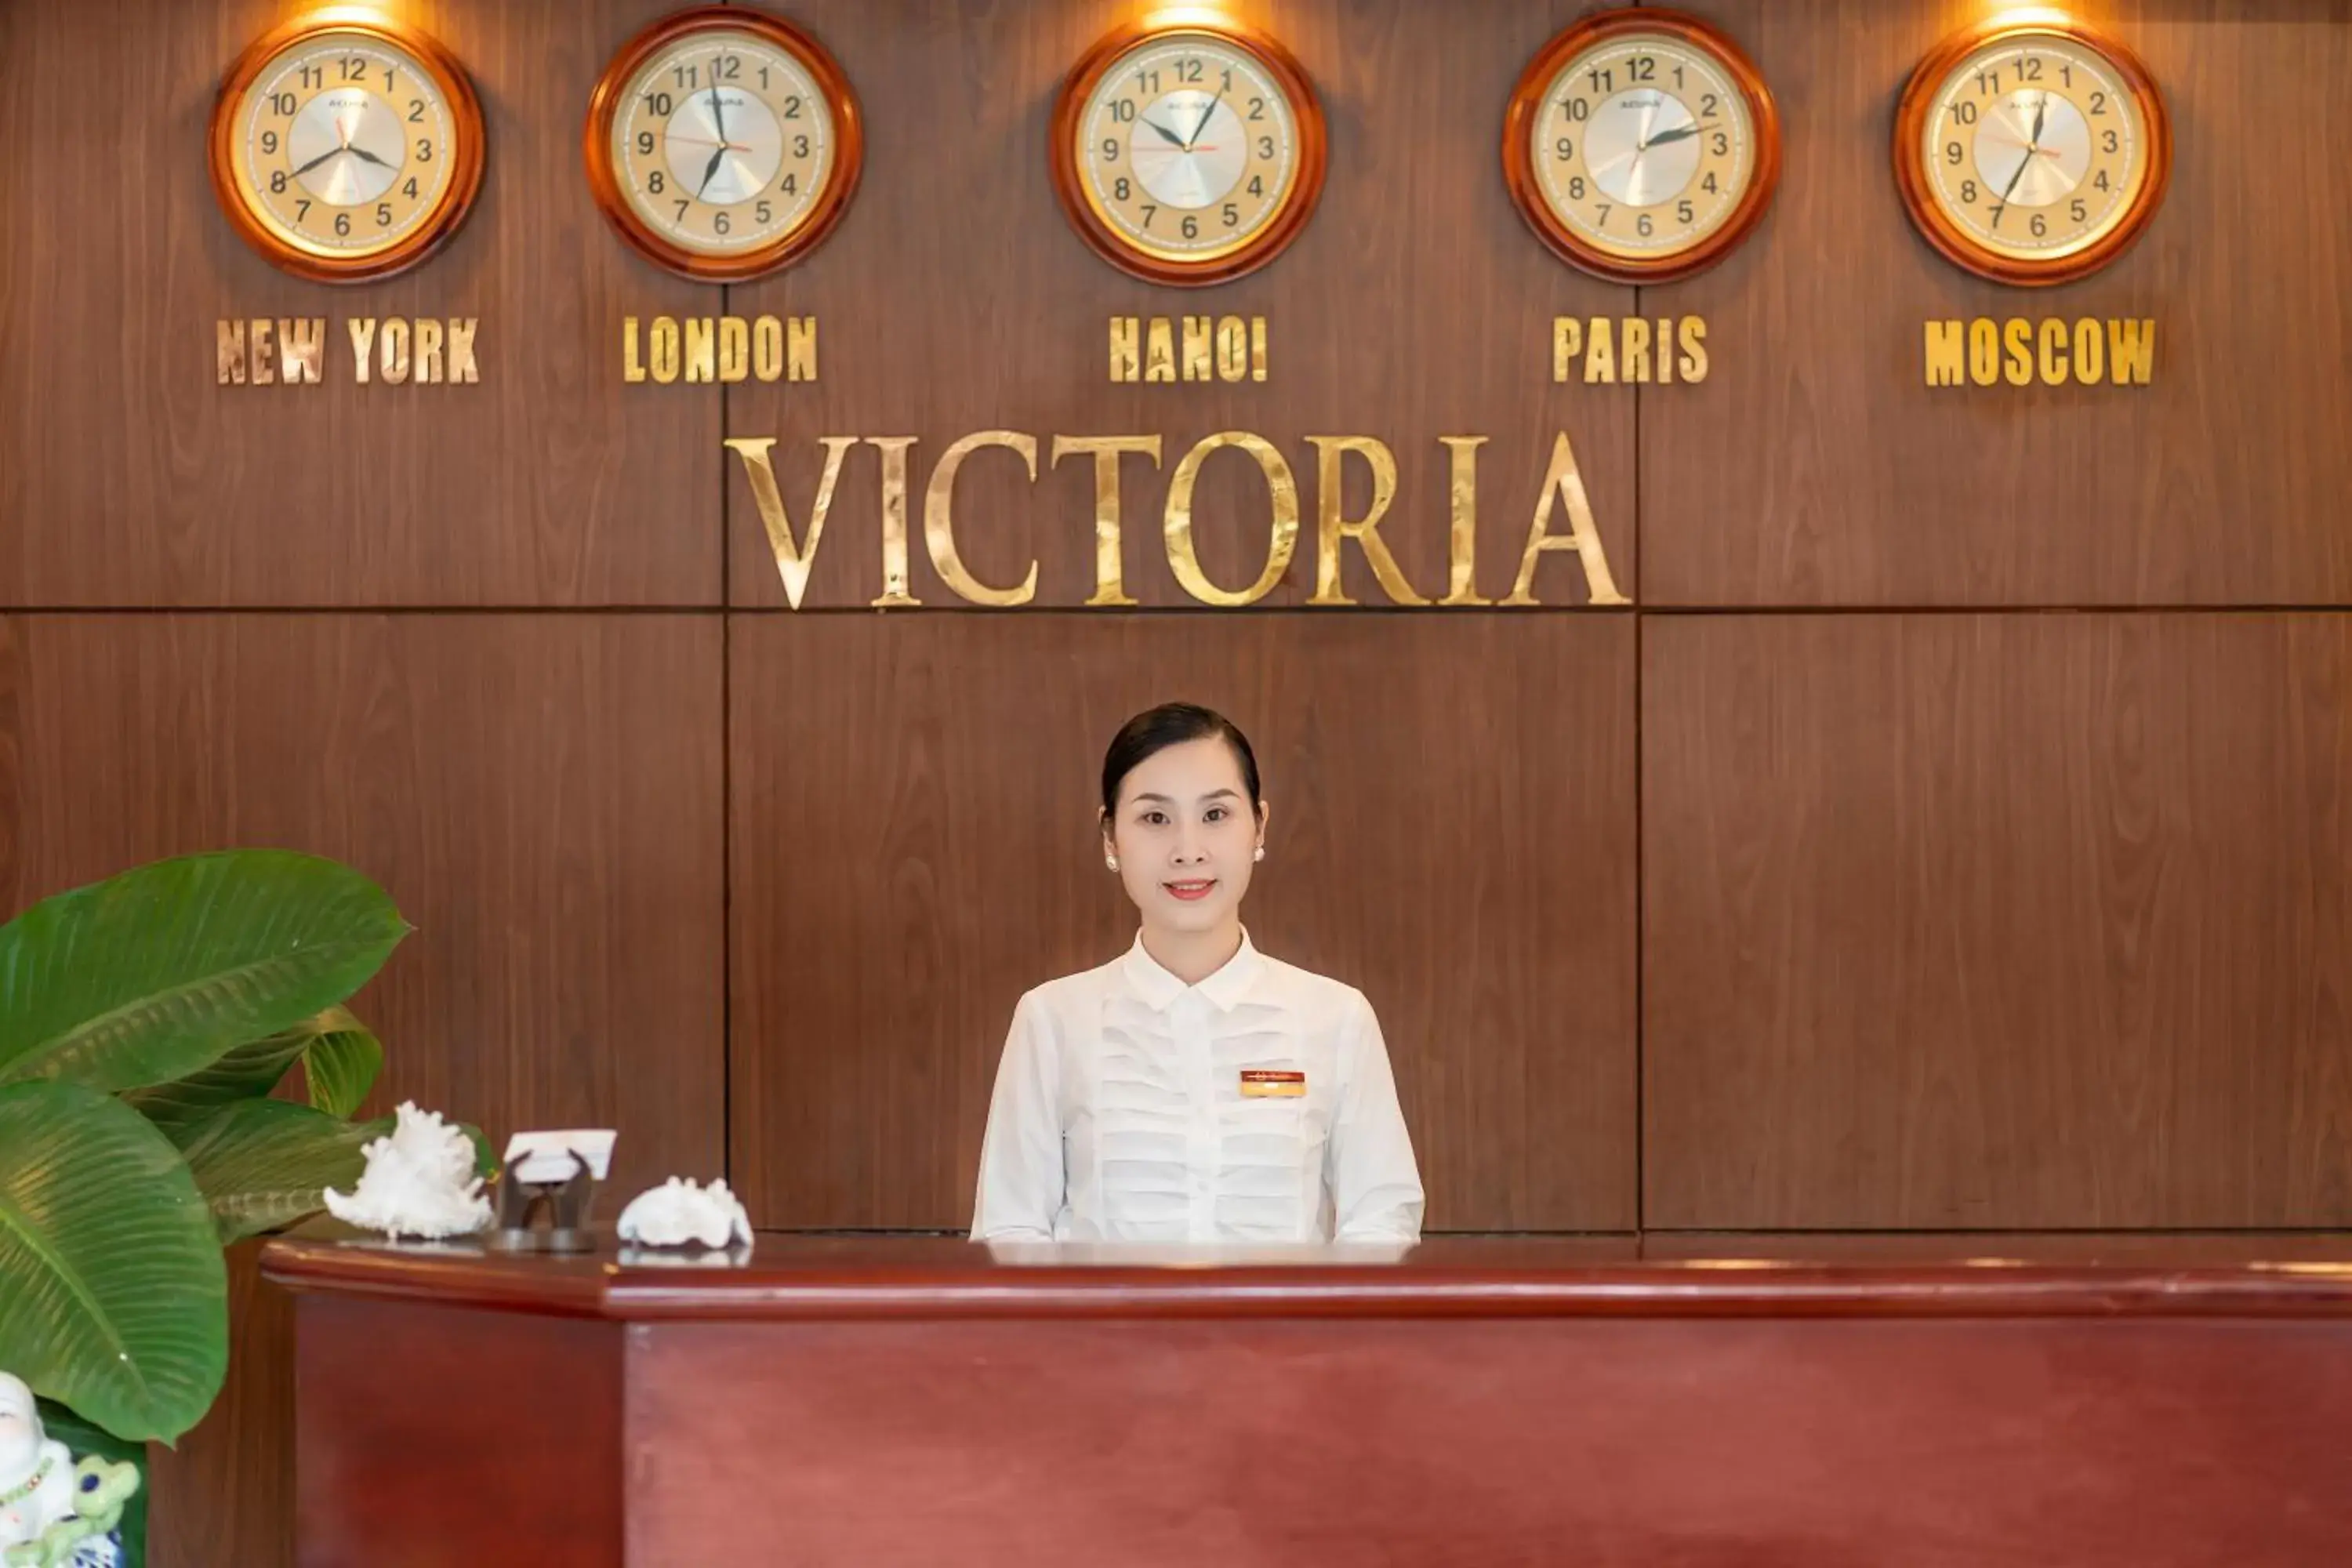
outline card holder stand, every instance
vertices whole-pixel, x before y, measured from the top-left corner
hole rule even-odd
[[[572,1173],[559,1182],[525,1182],[516,1179],[511,1166],[499,1179],[496,1206],[496,1227],[485,1244],[492,1250],[509,1252],[583,1253],[594,1249],[588,1221],[596,1186],[590,1165],[575,1152],[563,1152],[573,1165]]]

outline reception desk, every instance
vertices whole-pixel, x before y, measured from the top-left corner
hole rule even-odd
[[[747,1258],[702,1268],[624,1257],[510,1258],[473,1248],[310,1239],[272,1243],[263,1271],[297,1295],[299,1561],[307,1565],[543,1564],[1236,1568],[1260,1564],[1622,1564],[1644,1568],[2227,1564],[2245,1568],[2352,1563],[2352,1246],[2344,1238],[1689,1238],[1430,1242],[1403,1254],[1202,1257],[980,1247],[960,1240],[765,1237]]]

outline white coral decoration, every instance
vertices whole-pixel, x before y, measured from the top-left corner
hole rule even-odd
[[[752,1238],[747,1213],[723,1179],[714,1180],[707,1189],[693,1180],[672,1177],[660,1186],[646,1190],[630,1202],[616,1223],[621,1239],[650,1246],[680,1246],[693,1241],[713,1249]]]
[[[354,1192],[348,1196],[330,1188],[322,1196],[331,1214],[347,1223],[397,1238],[403,1235],[431,1239],[476,1232],[490,1222],[491,1209],[477,1173],[475,1147],[461,1128],[445,1121],[438,1113],[420,1110],[411,1102],[404,1102],[397,1108],[395,1131],[363,1146],[366,1164]]]

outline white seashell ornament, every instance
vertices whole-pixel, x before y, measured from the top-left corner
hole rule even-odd
[[[329,1210],[340,1220],[396,1238],[405,1236],[432,1239],[477,1232],[490,1222],[492,1211],[476,1171],[476,1148],[460,1127],[445,1121],[438,1113],[420,1110],[410,1101],[397,1107],[395,1131],[363,1146],[366,1165],[353,1193],[348,1195],[330,1188],[322,1194]]]
[[[616,1223],[621,1240],[647,1246],[665,1247],[695,1244],[712,1248],[725,1247],[735,1242],[749,1243],[752,1238],[747,1212],[722,1179],[715,1180],[706,1188],[692,1180],[673,1176],[661,1185],[646,1190],[630,1202]]]

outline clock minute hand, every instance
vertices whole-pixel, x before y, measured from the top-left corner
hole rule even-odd
[[[1641,145],[1643,151],[1680,141],[1691,139],[1700,134],[1700,127],[1694,123],[1662,132]]]
[[[1221,89],[1211,103],[1196,121],[1193,132],[1184,143],[1185,151],[1191,151],[1221,101],[1223,89]]]
[[[321,164],[335,155],[352,150],[340,145],[322,153],[290,172],[293,177],[299,177]]]

